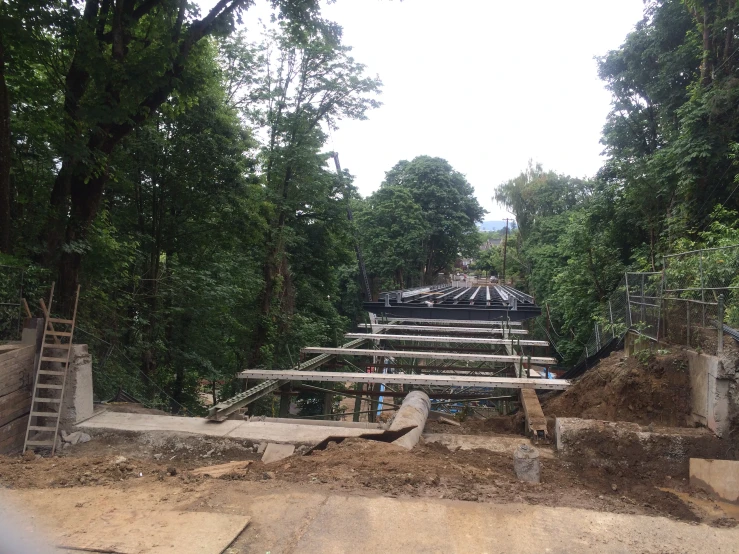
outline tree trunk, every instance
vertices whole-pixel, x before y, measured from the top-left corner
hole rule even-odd
[[[10,204],[11,200],[10,187],[11,147],[10,122],[10,101],[5,79],[5,51],[1,36],[0,38],[0,252],[10,253],[10,237],[11,221]]]

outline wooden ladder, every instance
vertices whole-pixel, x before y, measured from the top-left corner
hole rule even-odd
[[[44,333],[36,369],[30,415],[24,442],[23,453],[29,447],[40,447],[51,448],[51,455],[55,453],[65,385],[69,367],[80,289],[78,285],[75,298],[72,319],[52,318],[51,311],[55,285],[52,284],[48,307],[40,300],[45,318]],[[59,325],[59,331],[55,326]]]

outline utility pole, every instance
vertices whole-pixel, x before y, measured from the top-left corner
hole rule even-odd
[[[503,247],[504,247],[503,258],[502,283],[505,284],[506,272],[506,261],[507,249],[508,227],[508,223],[510,218],[505,218],[506,223],[505,232],[505,237]]]

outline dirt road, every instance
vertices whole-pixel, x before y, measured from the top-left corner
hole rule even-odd
[[[3,507],[23,506],[27,514],[35,514],[36,527],[47,529],[52,540],[70,531],[78,518],[91,533],[95,524],[90,518],[97,514],[106,514],[108,524],[118,511],[126,515],[133,506],[140,514],[153,513],[222,514],[230,518],[250,517],[249,525],[224,552],[286,554],[407,551],[429,553],[481,552],[512,553],[614,553],[637,552],[650,553],[739,552],[739,529],[684,523],[662,517],[610,513],[570,508],[555,508],[514,503],[500,504],[453,501],[437,499],[404,499],[331,493],[318,486],[291,484],[277,481],[239,482],[210,479],[195,484],[175,486],[165,483],[130,482],[125,488],[83,487],[55,490],[53,494],[44,489],[7,490],[0,492]],[[181,518],[183,529],[195,520]]]

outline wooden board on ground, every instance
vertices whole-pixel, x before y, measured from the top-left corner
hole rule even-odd
[[[252,462],[251,460],[234,461],[216,465],[198,468],[191,471],[191,474],[208,476],[215,478],[235,473],[243,473]]]
[[[85,551],[128,554],[222,554],[245,529],[251,517],[230,513],[172,510],[148,489],[144,491],[120,491],[109,489],[80,487],[75,489],[39,490],[0,490],[0,520],[17,533],[15,539],[42,541],[63,551]]]

